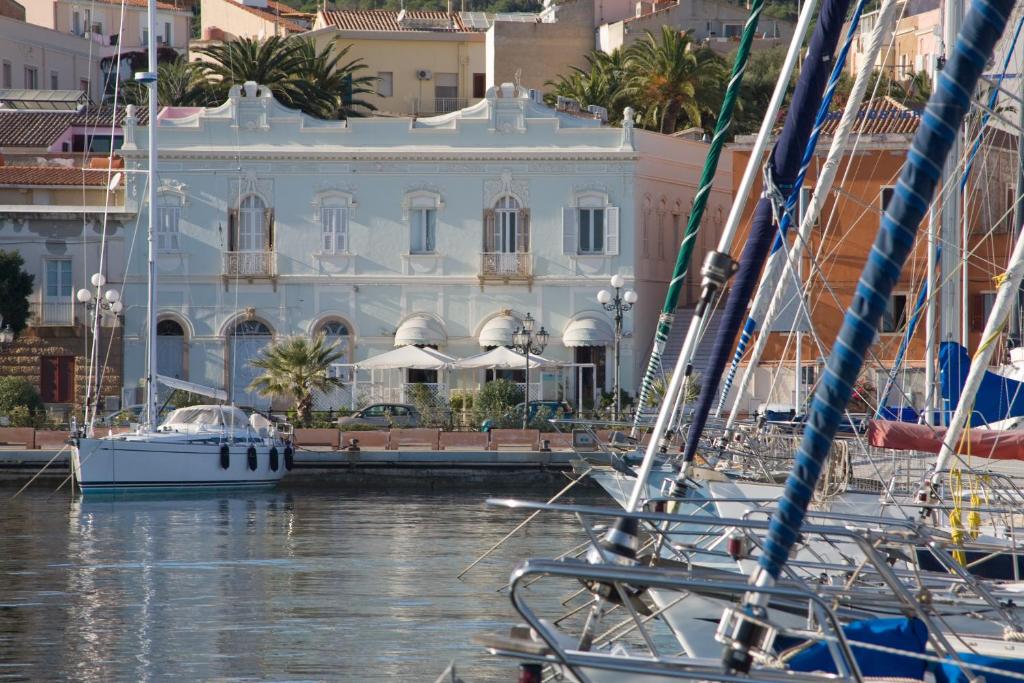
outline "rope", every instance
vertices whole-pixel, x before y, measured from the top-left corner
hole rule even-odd
[[[876,338],[878,325],[915,240],[916,233],[927,211],[940,178],[941,168],[971,102],[971,96],[986,62],[1004,30],[1014,0],[978,0],[971,5],[951,57],[937,79],[936,87],[917,131],[892,199],[888,204],[876,239],[830,356],[823,380],[818,386],[795,464],[773,518],[760,562],[761,574],[756,581],[771,584],[778,577],[801,528],[806,510],[841,417],[849,401],[866,353]],[[758,593],[747,604],[759,604],[766,597]]]
[[[722,151],[731,128],[733,111],[739,93],[751,48],[765,0],[754,0],[737,51],[731,75],[720,109],[713,138],[710,144],[684,235],[679,248],[676,262],[656,331],[650,358],[641,385],[637,401],[637,406],[645,406],[650,397],[652,386],[661,368],[661,360],[671,330],[675,312],[696,239]],[[633,434],[639,425],[641,411],[637,410],[634,419]]]

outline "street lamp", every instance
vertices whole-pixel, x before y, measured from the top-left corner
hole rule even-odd
[[[538,332],[534,333],[535,321],[528,312],[522,322],[522,326],[512,334],[513,348],[518,352],[525,354],[525,379],[524,402],[523,430],[528,427],[529,415],[529,357],[531,353],[538,355],[544,351],[549,339],[549,334],[542,325]]]
[[[620,346],[624,313],[630,310],[638,299],[636,292],[628,289],[622,293],[622,289],[625,283],[624,278],[617,273],[610,278],[611,287],[615,290],[614,294],[606,289],[600,290],[597,295],[597,301],[608,311],[614,313],[615,330],[614,343],[614,366],[613,370],[614,384],[614,408],[613,419],[617,422],[620,418],[621,407],[620,386]]]
[[[76,296],[77,300],[86,305],[87,310],[92,311],[98,307],[102,311],[109,311],[116,315],[121,313],[123,309],[123,304],[120,299],[120,293],[115,289],[109,289],[104,293],[102,297],[97,296],[95,302],[92,292],[86,288],[82,288],[77,291]],[[99,289],[106,282],[101,274],[94,274],[92,281]]]

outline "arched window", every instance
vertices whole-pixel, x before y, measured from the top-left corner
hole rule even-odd
[[[264,408],[269,406],[269,399],[249,391],[248,386],[262,372],[251,365],[251,361],[258,357],[262,351],[272,340],[272,333],[268,326],[259,320],[240,320],[230,330],[227,340],[228,375],[231,379],[230,386],[230,394],[233,402],[239,405]]]
[[[239,206],[239,216],[238,237],[235,251],[263,251],[265,242],[265,204],[261,198],[255,195],[249,195],[242,199]]]
[[[493,208],[485,212],[485,225],[484,246],[485,252],[504,253],[529,253],[529,210],[522,207],[518,199],[508,194],[498,199]]]
[[[338,350],[342,350],[345,355],[336,362],[340,363],[347,363],[351,351],[349,339],[350,333],[348,326],[343,322],[339,320],[327,320],[318,327],[317,333],[323,333],[328,344],[338,343]]]
[[[179,379],[186,379],[185,358],[185,333],[180,323],[172,319],[158,320],[156,331],[157,337],[157,372],[162,375]]]

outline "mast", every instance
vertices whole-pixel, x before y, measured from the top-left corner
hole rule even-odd
[[[856,22],[868,0],[860,0],[838,60],[835,55],[850,0],[826,0],[822,7],[784,124],[765,170],[764,194],[755,208],[751,228],[742,252],[739,271],[730,290],[701,390],[687,434],[680,477],[685,476],[699,445],[701,436],[718,389],[723,370],[772,244],[777,235],[784,239],[799,198],[801,184],[814,153],[817,137],[826,117],[828,104],[842,74],[842,64],[853,40]]]
[[[147,298],[146,407],[146,425],[151,432],[157,427],[156,384],[156,373],[157,339],[156,335],[157,285],[156,250],[155,237],[157,182],[156,168],[157,164],[157,118],[158,112],[157,89],[156,0],[147,0],[148,46],[148,72],[136,75],[136,80],[145,83],[148,89],[148,169],[147,198],[148,206],[147,245],[148,249],[147,266],[148,287]]]
[[[819,172],[817,184],[800,218],[800,225],[791,252],[792,258],[786,265],[761,324],[762,331],[769,329],[783,307],[784,284],[789,278],[793,267],[792,260],[800,258],[824,207],[843,158],[848,151],[847,144],[860,113],[861,104],[866,96],[874,65],[893,23],[897,6],[896,0],[884,0],[880,8],[874,28],[869,40],[862,67],[858,72],[841,118],[834,133],[828,154]],[[726,434],[730,432],[737,418],[743,393],[753,377],[768,342],[768,334],[761,334],[756,340],[740,382],[736,390],[725,428]],[[801,315],[806,315],[806,310],[801,299]],[[723,388],[723,396],[728,392]]]
[[[950,341],[961,342],[963,333],[961,324],[962,302],[952,277],[960,266],[961,252],[964,247],[962,243],[962,227],[960,223],[960,197],[959,184],[950,180],[956,178],[956,169],[962,152],[961,129],[958,125],[951,133],[953,144],[943,166],[943,184],[940,197],[941,217],[939,240],[941,245],[940,268],[941,276],[946,286],[939,288],[940,304],[940,343]],[[943,47],[938,70],[942,70],[946,59],[953,50],[962,19],[962,0],[943,0]]]
[[[761,616],[770,597],[756,588],[774,586],[796,540],[838,426],[863,365],[865,352],[875,343],[879,323],[905,263],[914,247],[916,234],[934,195],[940,177],[934,172],[956,145],[951,131],[958,130],[971,103],[971,96],[987,60],[1004,30],[1015,0],[974,0],[955,48],[939,78],[907,157],[892,199],[888,203],[875,241],[831,353],[824,378],[818,386],[796,460],[772,519],[756,573],[751,577],[752,591],[748,593],[738,614]],[[742,617],[732,632],[733,639],[724,656],[724,664],[729,671],[749,671],[752,659],[749,647],[762,627]]]
[[[768,146],[772,126],[788,90],[788,82],[798,60],[803,38],[810,24],[816,3],[812,0],[807,0],[802,10],[775,88],[734,201],[716,252],[709,253],[702,270],[703,290],[700,302],[688,330],[646,450],[627,509],[632,510],[638,504],[662,439],[673,416],[671,410],[684,385],[684,375],[694,351],[704,315],[721,286],[732,273],[732,262],[726,253],[731,249],[747,197],[751,190],[762,157]]]
[[[713,138],[710,144],[683,238],[678,250],[677,259],[660,316],[649,361],[639,391],[637,405],[647,404],[655,377],[661,368],[661,358],[670,333],[678,301],[708,198],[717,168],[721,152],[728,136],[735,102],[738,97],[753,40],[765,0],[754,0],[737,51],[730,80],[721,105]],[[631,434],[635,436],[641,413],[637,410]]]

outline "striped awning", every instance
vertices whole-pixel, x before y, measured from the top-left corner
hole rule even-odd
[[[446,334],[440,323],[431,317],[424,315],[419,315],[408,318],[400,325],[395,335],[394,346],[398,347],[410,345],[443,345],[446,341]]]
[[[614,333],[611,327],[606,321],[594,318],[585,318],[571,321],[565,329],[562,336],[563,345],[567,347],[600,346],[612,345],[614,341]]]

